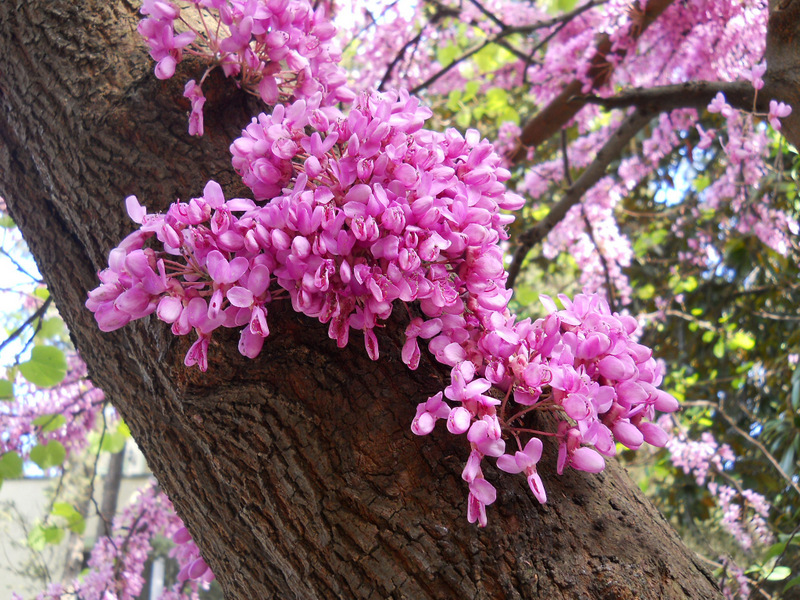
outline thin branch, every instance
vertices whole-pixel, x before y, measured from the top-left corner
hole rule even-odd
[[[772,574],[777,566],[781,563],[794,539],[800,531],[800,523],[794,529],[787,540],[784,545],[784,549],[776,559],[769,573],[763,574],[754,587],[753,591],[760,591],[761,586],[764,582],[769,580],[769,578]]]
[[[345,45],[342,51],[342,53],[346,52],[355,40],[356,40],[369,29],[377,25],[378,20],[370,11],[365,8],[364,11],[370,18],[370,22],[362,27]],[[381,13],[378,18],[382,18],[390,10],[398,4],[399,0],[395,0],[395,1],[386,6]]]
[[[717,81],[694,81],[680,84],[630,89],[616,95],[608,97],[589,95],[573,97],[570,101],[600,105],[608,109],[634,106],[655,111],[664,112],[680,108],[705,108],[718,93],[724,93],[727,104],[746,112],[753,112],[754,105],[757,111],[768,112],[769,90],[756,96],[756,91],[750,82],[742,81],[729,82]]]
[[[486,47],[495,42],[496,35],[486,40],[481,44],[465,52],[450,63],[432,75],[424,81],[410,90],[410,95],[415,95],[430,86],[460,63],[468,59]]]
[[[766,319],[782,321],[800,321],[800,316],[796,315],[772,313],[766,311],[758,310],[754,312],[755,316],[760,317]]]
[[[594,236],[593,227],[589,220],[585,210],[585,206],[581,203],[581,214],[588,236],[598,255],[603,269],[608,293],[608,298],[611,311],[616,312],[615,294],[610,275],[610,272],[607,261],[598,244]],[[561,130],[561,145],[564,175],[566,182],[570,188],[573,184],[570,169],[568,155],[567,133],[565,128]]]
[[[17,270],[35,282],[41,283],[41,279],[34,276],[30,273],[13,257],[3,248],[0,248],[0,254],[4,255],[14,266]]]
[[[545,107],[538,112],[526,123],[520,136],[518,145],[508,156],[509,162],[513,164],[523,160],[527,154],[527,147],[536,147],[556,133],[580,111],[586,102],[569,99],[578,98],[585,83],[577,78],[564,86],[560,93]],[[613,45],[609,34],[602,34],[597,38],[594,54],[590,60],[588,75],[593,89],[598,88],[607,82],[613,72],[614,66],[607,60]],[[671,5],[674,0],[650,0],[643,11],[638,8],[638,3],[630,10],[636,10],[641,13],[639,25],[631,35],[638,39],[649,25]]]
[[[654,114],[637,110],[628,116],[599,151],[595,159],[566,191],[561,199],[542,220],[519,236],[519,240],[509,271],[507,288],[513,287],[522,263],[530,250],[545,238],[550,231],[561,221],[570,209],[581,201],[583,194],[604,176],[609,165],[618,158],[622,150],[639,131],[649,123]]]
[[[28,327],[35,321],[44,316],[52,301],[52,297],[48,297],[41,306],[16,329],[0,344],[0,350],[4,349],[9,343],[21,335],[25,330]]]
[[[470,0],[471,3],[483,14],[503,30],[509,29],[507,28],[509,27],[492,12],[487,9],[477,0]]]
[[[613,285],[607,260],[602,251],[595,238],[592,225],[586,214],[585,207],[581,203],[581,212],[588,236],[597,253],[603,269],[608,295],[608,299],[609,307],[612,313],[616,312],[616,302],[615,289]]]
[[[378,86],[378,91],[383,91],[386,84],[390,78],[394,69],[403,58],[410,47],[419,43],[422,37],[424,29],[429,25],[425,23],[420,29],[417,35],[406,43],[398,52],[388,66]]]
[[[429,87],[439,79],[462,62],[470,58],[491,44],[498,44],[525,62],[525,69],[530,63],[532,54],[555,34],[552,33],[529,54],[523,53],[506,42],[504,38],[517,34],[528,34],[537,30],[559,25],[559,30],[567,23],[585,11],[603,4],[609,0],[593,0],[567,14],[545,21],[541,21],[531,26],[517,27],[506,26],[495,16],[483,9],[484,14],[501,27],[500,31],[487,39],[482,43],[465,52],[421,83],[410,90],[410,94],[416,94]],[[445,9],[456,11],[434,0],[428,2],[438,9]],[[472,22],[476,27],[480,24]],[[478,7],[478,3],[471,0]]]
[[[733,430],[759,449],[778,472],[788,485],[792,487],[800,497],[800,487],[783,469],[777,460],[760,441],[754,438],[748,433],[740,428],[736,423],[734,419],[725,412],[721,402],[718,406],[719,414],[725,419]]]

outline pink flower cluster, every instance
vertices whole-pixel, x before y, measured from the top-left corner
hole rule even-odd
[[[711,481],[706,484],[707,479],[725,471],[726,467],[737,459],[728,444],[719,444],[710,432],[703,432],[699,441],[690,440],[683,433],[669,437],[666,446],[671,454],[671,460],[675,466],[682,468],[685,473],[694,475],[698,485],[705,485],[716,500],[722,513],[721,524],[736,540],[743,549],[748,550],[757,542],[762,545],[770,545],[774,537],[766,520],[768,517],[771,506],[764,496],[750,489],[742,489],[738,491],[732,487]],[[665,419],[664,427],[669,429]]]
[[[187,82],[184,95],[191,101],[190,135],[203,135],[203,120],[202,111],[205,100],[201,87],[204,79],[210,70],[217,66],[221,67],[226,77],[235,77],[238,85],[259,96],[267,104],[271,105],[294,98],[306,98],[318,93],[322,95],[324,105],[332,106],[339,102],[351,102],[354,96],[346,86],[346,75],[338,63],[340,54],[331,46],[336,29],[326,16],[323,8],[315,10],[307,0],[188,0],[195,8],[194,15],[185,14],[169,0],[145,0],[140,11],[146,16],[137,29],[149,45],[151,55],[157,62],[155,73],[159,79],[170,79],[186,53],[199,56],[210,65],[198,84],[194,79]],[[184,31],[176,34],[176,21],[181,24]]]
[[[145,568],[152,549],[152,540],[159,535],[176,538],[181,541],[170,553],[177,558],[181,570],[176,584],[160,596],[161,600],[198,600],[198,587],[215,579],[203,560],[166,495],[152,482],[140,489],[132,502],[126,506],[114,520],[111,537],[100,537],[93,547],[86,572],[73,582],[52,584],[47,591],[38,595],[36,600],[59,600],[64,597],[78,597],[84,600],[132,600],[139,597],[145,584]]]
[[[195,330],[199,336],[184,360],[205,370],[210,336],[217,327],[241,328],[240,353],[255,358],[268,335],[267,303],[288,295],[295,310],[329,324],[329,335],[343,348],[352,330],[363,331],[367,352],[374,361],[380,355],[374,328],[390,316],[394,303],[417,304],[422,315],[411,318],[402,352],[403,361],[414,370],[421,359],[418,338],[431,339],[427,347],[439,362],[452,367],[451,385],[419,406],[411,430],[420,435],[431,432],[437,419],[446,419],[449,432],[466,436],[472,452],[462,477],[469,484],[468,519],[486,525],[485,506],[494,502],[496,490],[482,475],[480,463],[485,456],[497,457],[501,470],[525,473],[537,498],[547,498],[536,468],[542,450],[538,434],[557,437],[560,446],[558,472],[569,466],[591,472],[602,470],[605,456],[615,455],[615,439],[634,449],[647,442],[663,446],[667,435],[651,422],[655,410],[674,411],[678,402],[657,388],[662,378],[649,349],[633,341],[636,320],[612,313],[598,296],[561,297],[563,311],[545,297],[550,316],[535,322],[515,320],[507,308],[509,295],[499,242],[507,237],[504,227],[514,218],[500,211],[520,208],[522,199],[504,188],[508,176],[492,146],[475,131],[438,133],[422,129],[431,112],[404,92],[361,95],[346,118],[333,122],[320,107],[320,94],[258,116],[231,146],[234,166],[259,200],[225,199],[219,185],[209,181],[202,197],[172,204],[166,214],[149,215],[133,196],[127,200],[128,212],[141,227],[110,253],[109,267],[99,275],[103,285],[89,293],[87,305],[105,331],[155,312],[179,336]],[[562,419],[557,433],[532,430],[525,415],[536,410],[552,411]],[[505,440],[514,436],[520,451],[505,455]],[[163,252],[144,246],[153,235],[163,245]]]
[[[718,471],[723,471],[726,463],[735,461],[735,455],[729,445],[725,444],[719,445],[711,432],[703,432],[699,441],[690,440],[683,434],[671,436],[666,445],[670,453],[672,463],[677,467],[681,468],[685,473],[694,475],[698,485],[704,485],[710,469],[713,465]]]
[[[88,433],[94,429],[97,417],[106,403],[102,390],[95,388],[87,378],[86,366],[76,352],[67,354],[68,371],[64,380],[53,388],[41,389],[22,381],[20,376],[15,384],[16,396],[13,401],[0,403],[0,426],[4,434],[0,437],[0,454],[11,451],[17,452],[26,460],[34,443],[46,444],[53,440],[60,442],[69,456],[80,453],[88,444]]]
[[[663,447],[668,435],[651,421],[656,411],[671,412],[678,408],[677,400],[657,388],[662,376],[650,350],[630,338],[638,323],[630,317],[612,314],[605,300],[596,295],[578,295],[572,302],[564,296],[559,297],[565,308],[561,311],[549,297],[541,297],[550,314],[545,319],[516,321],[506,308],[482,307],[478,293],[467,300],[468,310],[458,327],[445,327],[428,345],[439,361],[453,366],[451,383],[443,394],[457,405],[453,407],[445,403],[440,392],[418,407],[412,430],[419,434],[429,433],[438,419],[446,419],[448,432],[466,435],[472,451],[461,477],[469,484],[468,519],[486,525],[485,507],[497,497],[494,487],[484,479],[480,465],[485,456],[496,457],[499,469],[512,473],[524,472],[535,497],[545,503],[546,493],[536,467],[542,452],[541,436],[555,437],[559,445],[557,471],[560,475],[566,466],[589,472],[599,472],[605,467],[603,456],[615,456],[617,441],[634,450],[645,442]],[[561,420],[556,433],[533,430],[528,414],[537,411],[551,412]],[[505,439],[514,438],[518,450],[512,454],[506,451]],[[500,391],[500,397],[487,393],[492,387]]]
[[[215,579],[215,576],[202,557],[198,548],[185,526],[181,526],[176,530],[172,536],[172,540],[176,545],[170,552],[170,556],[177,559],[180,569],[177,578],[179,583],[189,580],[195,580],[204,584],[208,584]]]
[[[110,268],[99,274],[103,285],[90,293],[87,304],[103,330],[112,330],[154,312],[179,336],[195,329],[200,338],[187,355],[187,363],[205,368],[209,335],[219,326],[242,328],[240,352],[254,358],[269,332],[266,317],[272,279],[286,292],[296,310],[330,324],[329,335],[343,347],[348,341],[350,329],[362,330],[370,357],[379,357],[374,326],[391,314],[393,301],[418,302],[429,317],[463,313],[457,274],[491,306],[505,306],[504,271],[497,241],[506,235],[503,226],[514,218],[499,211],[519,207],[522,199],[506,191],[500,180],[508,178],[490,144],[471,131],[464,137],[453,129],[444,134],[421,129],[430,112],[403,92],[362,96],[347,118],[333,123],[319,107],[319,96],[276,108],[271,116],[261,114],[232,145],[234,165],[260,201],[275,195],[292,183],[263,207],[244,199],[225,200],[218,184],[209,181],[203,197],[172,205],[166,215],[148,215],[133,197],[128,199],[129,214],[143,226],[110,253]],[[165,248],[162,254],[142,246],[154,233]],[[178,263],[168,255],[190,257]],[[317,130],[309,135],[305,127],[314,125]]]

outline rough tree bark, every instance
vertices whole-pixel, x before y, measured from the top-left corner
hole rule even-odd
[[[427,359],[413,374],[399,361],[399,323],[390,323],[381,339],[382,359],[373,364],[357,342],[341,351],[327,337],[325,327],[301,317],[279,302],[270,307],[271,335],[261,356],[254,362],[237,355],[235,335],[217,336],[206,375],[183,367],[182,358],[191,340],[173,338],[164,324],[150,318],[110,334],[101,334],[83,303],[111,249],[133,227],[123,212],[123,198],[133,192],[152,209],[163,208],[171,200],[200,194],[206,180],[213,176],[230,192],[237,190],[226,147],[249,117],[246,98],[223,84],[207,104],[207,135],[199,140],[187,136],[181,76],[163,83],[152,77],[152,64],[135,33],[137,4],[123,0],[5,0],[0,7],[0,190],[25,237],[94,380],[120,410],[163,488],[168,492],[230,598],[642,598],[719,598],[715,582],[615,463],[599,476],[573,472],[556,477],[553,448],[548,445],[540,470],[549,487],[549,504],[540,507],[520,477],[504,477],[499,501],[490,508],[489,526],[483,531],[465,521],[466,488],[460,478],[466,450],[441,431],[420,439],[408,431],[416,404],[443,386],[443,370]]]

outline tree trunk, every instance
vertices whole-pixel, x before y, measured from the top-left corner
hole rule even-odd
[[[123,199],[134,192],[153,211],[173,200],[200,194],[208,177],[218,179],[228,192],[239,192],[227,148],[249,117],[245,96],[223,83],[207,105],[207,134],[200,140],[188,137],[183,81],[201,74],[200,67],[182,63],[183,76],[161,83],[152,74],[153,65],[136,34],[135,6],[125,0],[5,0],[0,6],[0,190],[25,237],[94,380],[121,412],[159,481],[169,495],[230,598],[641,598],[719,598],[715,582],[613,460],[601,475],[572,472],[556,477],[554,448],[548,444],[539,470],[549,487],[549,504],[540,507],[521,478],[488,471],[490,481],[502,480],[498,502],[489,509],[489,526],[483,530],[466,522],[466,487],[459,477],[467,454],[463,443],[442,430],[418,439],[409,430],[416,404],[443,387],[445,370],[425,357],[418,371],[410,372],[399,358],[402,323],[389,323],[381,337],[381,361],[371,363],[358,340],[342,351],[329,339],[324,326],[294,313],[286,302],[269,305],[271,334],[259,359],[252,361],[237,354],[235,333],[216,335],[206,374],[183,367],[183,356],[192,340],[174,338],[164,324],[150,317],[111,334],[101,333],[83,304],[111,248],[134,227],[125,215]]]

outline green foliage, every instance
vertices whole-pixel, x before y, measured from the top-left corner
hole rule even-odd
[[[66,359],[63,351],[53,346],[35,346],[31,352],[31,358],[27,361],[20,364],[19,369],[22,376],[31,383],[44,388],[53,387],[62,381],[66,375],[67,369]]]
[[[126,442],[130,437],[130,431],[126,424],[120,419],[114,429],[103,432],[92,432],[89,437],[89,452],[95,455],[101,452],[116,453],[120,451],[124,448]]]
[[[0,400],[4,400],[8,401],[13,400],[14,396],[13,390],[13,386],[12,382],[6,379],[0,379]]]
[[[23,461],[19,453],[14,451],[4,452],[0,458],[0,483],[4,479],[20,478],[23,474]]]
[[[31,422],[40,427],[42,432],[51,432],[60,428],[66,424],[66,418],[61,414],[46,414],[38,417]]]
[[[51,514],[55,517],[60,517],[64,522],[65,527],[74,533],[83,534],[85,530],[86,524],[84,517],[76,510],[74,506],[66,502],[54,502]]]
[[[63,462],[66,456],[66,452],[64,447],[58,440],[52,440],[44,444],[40,444],[32,448],[30,454],[31,460],[37,464],[42,470],[46,470],[50,468],[60,466]]]
[[[65,535],[65,529],[57,525],[48,525],[41,523],[37,523],[30,532],[28,538],[28,544],[30,548],[36,551],[41,551],[48,545],[56,545],[61,543]]]

